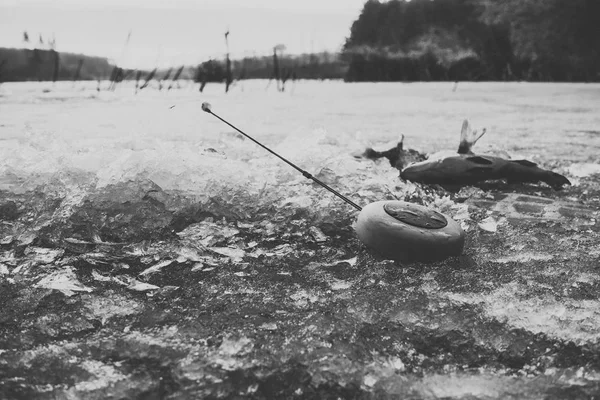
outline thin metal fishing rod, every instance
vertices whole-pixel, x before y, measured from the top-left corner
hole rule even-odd
[[[323,182],[316,178],[306,171],[300,168],[294,164],[262,144],[241,130],[222,118],[216,114],[212,112],[210,104],[206,102],[202,104],[202,110],[214,116],[252,141],[300,172],[304,177],[313,180],[313,181],[329,191],[343,200],[348,204],[360,211],[363,209],[358,205],[340,193]]]

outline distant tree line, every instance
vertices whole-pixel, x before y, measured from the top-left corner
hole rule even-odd
[[[171,78],[186,80],[190,79],[199,82],[225,82],[227,76],[226,59],[211,59],[195,66],[184,66],[179,69],[171,68],[167,69],[141,70],[122,69],[112,64],[106,58],[59,52],[43,49],[26,49],[0,48],[0,82],[17,81],[84,80],[109,80],[116,83],[125,80],[136,80],[147,86],[150,80],[165,81]],[[279,67],[282,77],[298,79],[343,79],[347,70],[347,64],[338,53],[322,52],[313,54],[291,55],[279,56]],[[273,79],[274,69],[272,56],[255,56],[231,60],[232,80],[254,79]],[[58,61],[59,67],[55,68]]]
[[[415,0],[409,1],[393,0],[382,3],[376,0],[369,0],[365,4],[359,18],[352,24],[350,37],[346,41],[342,54],[349,67],[345,79],[349,81],[479,80],[581,81],[600,81],[600,48],[598,44],[600,20],[600,0]]]
[[[109,79],[113,67],[106,58],[59,52],[53,50],[39,49],[26,49],[0,48],[0,82],[21,81],[78,80],[86,80]]]
[[[346,63],[339,54],[326,52],[308,54],[279,56],[278,62],[281,75],[301,79],[343,79],[347,70]],[[268,56],[261,56],[245,57],[241,59],[231,60],[234,80],[255,79],[274,79],[274,65],[273,56]],[[199,82],[204,79],[208,82],[224,82],[226,78],[226,64],[224,60],[214,59],[201,63],[198,67],[195,79]]]

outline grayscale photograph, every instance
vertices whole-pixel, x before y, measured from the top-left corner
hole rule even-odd
[[[535,400],[600,399],[600,0],[0,0],[0,400],[356,399]]]

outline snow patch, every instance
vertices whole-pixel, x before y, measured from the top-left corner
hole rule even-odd
[[[574,176],[579,178],[586,177],[597,174],[600,174],[600,164],[592,163],[575,163],[567,168],[568,173]]]

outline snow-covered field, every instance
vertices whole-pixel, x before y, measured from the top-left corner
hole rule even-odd
[[[203,94],[192,84],[168,92],[149,87],[136,95],[132,84],[124,83],[114,91],[96,91],[97,82],[0,84],[0,301],[0,397],[83,398],[243,396],[250,397],[341,397],[490,398],[583,397],[600,389],[600,270],[600,84],[458,83],[396,83],[296,82],[280,93],[265,81],[246,81],[225,95],[223,85],[208,84]],[[357,240],[351,227],[356,211],[201,109],[202,102],[211,102],[212,111],[361,204],[395,198],[420,202],[453,215],[468,232],[464,257],[430,265],[404,266],[374,257]],[[383,150],[405,135],[405,146],[427,152],[457,148],[462,119],[488,131],[473,150],[529,159],[567,176],[574,185],[558,193],[541,184],[464,189],[456,195],[402,181],[388,163],[353,158],[369,145]]]

